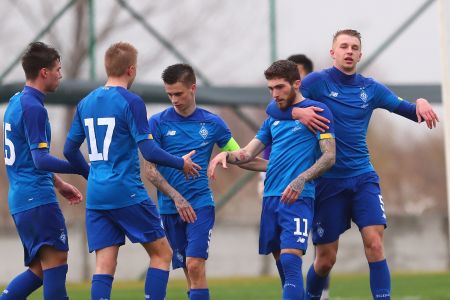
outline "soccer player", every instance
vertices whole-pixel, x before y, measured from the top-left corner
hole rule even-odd
[[[361,58],[361,37],[358,31],[350,29],[335,32],[330,53],[333,60],[333,67],[319,72],[313,72],[304,79],[301,88],[303,95],[316,99],[327,105],[333,113],[337,143],[336,164],[317,181],[316,196],[316,208],[313,229],[313,241],[316,245],[316,258],[308,273],[307,280],[307,299],[319,299],[322,292],[324,281],[335,263],[340,235],[350,228],[352,220],[359,227],[370,272],[370,287],[374,299],[391,299],[391,282],[389,268],[384,254],[383,233],[387,223],[378,177],[371,163],[366,141],[367,129],[372,112],[377,108],[382,108],[417,122],[425,121],[430,129],[436,126],[438,118],[428,101],[421,98],[414,104],[404,101],[383,85],[374,80],[356,73],[356,66]],[[314,111],[320,111],[319,107],[305,110],[295,108],[291,111],[281,112],[274,103],[270,103],[267,113],[277,119],[299,119],[312,130],[317,129],[324,130],[327,126],[327,120],[321,116],[315,116]]]
[[[44,300],[57,300],[68,299],[65,286],[67,269],[68,239],[64,218],[58,204],[54,188],[73,205],[82,202],[82,195],[75,187],[67,183],[54,173],[76,173],[87,177],[89,168],[86,164],[77,169],[67,161],[61,160],[49,154],[51,138],[51,131],[47,111],[43,104],[46,94],[56,90],[62,77],[61,70],[60,56],[57,50],[41,42],[33,42],[28,46],[21,59],[26,81],[23,91],[14,95],[10,100],[4,115],[4,149],[6,169],[9,181],[8,206],[24,248],[24,262],[28,269],[13,279],[0,296],[0,300],[24,300],[43,284]]]
[[[176,64],[168,67],[163,71],[162,76],[166,92],[173,106],[153,116],[149,120],[150,127],[156,142],[164,149],[174,155],[180,155],[188,150],[196,150],[195,160],[201,167],[200,176],[192,181],[186,182],[178,171],[170,168],[149,163],[146,164],[146,176],[158,189],[158,202],[165,230],[174,253],[172,261],[172,269],[183,268],[187,279],[189,289],[188,294],[190,300],[205,300],[210,298],[206,277],[205,267],[215,216],[213,195],[210,189],[206,172],[214,145],[217,144],[221,151],[231,151],[239,149],[238,145],[225,122],[217,115],[196,106],[195,96],[196,90],[196,77],[193,68],[186,64]],[[241,167],[258,171],[265,171],[268,162],[259,158]]]
[[[335,160],[335,146],[332,123],[326,133],[316,134],[308,130],[297,120],[279,121],[269,116],[265,121],[254,139],[241,150],[220,153],[211,161],[208,171],[209,176],[213,178],[216,165],[221,164],[226,167],[226,163],[239,164],[250,160],[263,150],[266,144],[272,143],[272,150],[268,166],[264,189],[263,207],[261,217],[260,232],[259,253],[265,255],[272,253],[277,263],[280,271],[280,277],[284,276],[283,295],[283,300],[301,300],[304,296],[303,281],[301,268],[303,256],[307,248],[308,237],[313,217],[314,193],[314,180],[333,165]],[[285,60],[281,60],[272,64],[265,72],[268,87],[278,107],[283,110],[293,106],[303,107],[316,106],[323,108],[321,114],[331,120],[332,116],[326,106],[313,100],[304,98],[299,90],[300,82],[300,77],[295,63]]]
[[[79,103],[67,140],[64,154],[72,162],[74,152],[78,150],[86,137],[88,141],[89,155],[91,166],[88,182],[86,210],[86,222],[89,251],[96,253],[96,268],[92,281],[91,296],[93,300],[110,299],[111,289],[117,262],[119,247],[124,244],[126,235],[132,243],[141,243],[150,257],[150,262],[145,284],[145,299],[161,300],[165,298],[172,252],[165,235],[157,208],[148,196],[140,177],[138,147],[145,159],[163,165],[182,170],[186,177],[197,176],[199,166],[193,163],[190,158],[195,151],[187,152],[182,158],[171,155],[160,149],[154,141],[147,122],[146,107],[140,97],[128,91],[136,77],[137,59],[137,50],[129,43],[119,42],[109,47],[105,54],[105,67],[108,79],[105,85],[94,90]]]

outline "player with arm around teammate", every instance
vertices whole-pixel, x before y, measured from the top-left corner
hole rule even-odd
[[[337,32],[334,36],[330,53],[333,60],[333,67],[319,72],[313,72],[305,78],[301,87],[302,93],[327,105],[333,113],[335,125],[336,143],[336,164],[317,181],[315,218],[313,228],[313,241],[316,245],[316,258],[308,273],[307,282],[307,299],[319,299],[322,292],[325,278],[332,268],[336,260],[340,235],[350,228],[352,220],[359,227],[370,272],[370,287],[374,299],[391,299],[391,282],[389,268],[384,254],[383,235],[387,222],[378,177],[371,163],[366,141],[367,128],[373,109],[382,108],[417,122],[424,120],[430,129],[436,126],[438,118],[428,101],[421,98],[414,104],[404,101],[383,85],[372,79],[356,73],[356,66],[362,57],[360,32],[348,28]],[[327,120],[322,116],[318,117],[314,112],[320,108],[296,109],[282,113],[272,102],[267,109],[268,114],[278,119],[292,119],[291,115],[305,123],[311,130],[327,128]]]
[[[170,263],[172,252],[165,236],[158,210],[149,197],[140,178],[138,148],[146,160],[182,170],[186,177],[197,176],[199,166],[193,163],[189,157],[195,152],[187,153],[182,158],[171,155],[159,148],[153,140],[147,121],[145,105],[140,97],[128,91],[136,77],[137,59],[137,50],[129,43],[119,42],[109,47],[105,54],[105,67],[108,78],[105,85],[95,90],[79,102],[66,143],[65,155],[71,162],[74,151],[78,151],[83,141],[87,138],[91,165],[88,182],[86,210],[86,222],[89,251],[96,253],[96,266],[92,281],[91,296],[92,300],[110,299],[111,289],[117,262],[119,247],[125,243],[125,235],[133,242],[142,244],[150,258],[145,284],[145,299],[161,300],[165,298]]]
[[[32,42],[22,56],[22,66],[25,72],[26,82],[23,91],[14,95],[10,100],[4,115],[4,148],[6,169],[9,181],[8,206],[24,248],[24,262],[28,269],[11,281],[0,296],[0,300],[24,300],[35,290],[43,286],[44,300],[57,300],[68,299],[65,286],[67,269],[68,239],[65,221],[56,199],[54,188],[73,205],[82,202],[82,195],[76,188],[64,181],[54,173],[74,173],[87,177],[90,168],[85,164],[76,169],[67,161],[58,159],[50,154],[51,132],[47,111],[44,105],[45,95],[56,90],[62,77],[60,56],[57,50],[41,42]]]
[[[205,270],[211,236],[215,218],[214,201],[206,172],[213,148],[216,143],[222,151],[232,151],[240,148],[232,136],[228,127],[221,117],[197,106],[195,98],[196,88],[196,77],[193,68],[186,64],[176,64],[168,67],[163,71],[162,77],[167,95],[172,103],[171,107],[153,116],[149,120],[150,127],[156,142],[164,149],[174,155],[180,155],[188,151],[196,150],[193,160],[201,166],[200,175],[195,179],[187,182],[179,171],[163,166],[146,163],[146,176],[158,189],[158,203],[164,226],[170,244],[174,252],[172,263],[173,268],[183,268],[188,282],[188,294],[190,300],[203,300],[210,299]],[[268,162],[259,158],[243,166],[249,170],[264,171]]]
[[[283,300],[299,300],[304,298],[303,280],[301,268],[303,256],[307,248],[307,242],[313,216],[314,194],[314,180],[332,166],[335,160],[335,145],[332,125],[326,133],[313,133],[308,130],[298,121],[279,121],[269,116],[265,121],[254,139],[246,146],[240,150],[220,153],[211,161],[208,171],[209,176],[214,177],[215,167],[219,164],[225,167],[227,163],[240,164],[250,160],[263,150],[266,144],[272,142],[272,150],[268,166],[264,189],[263,207],[261,215],[259,253],[265,255],[272,253],[276,261],[280,276],[283,282]],[[280,109],[284,110],[292,106],[307,107],[314,105],[320,106],[325,110],[321,113],[329,119],[333,119],[327,107],[313,100],[304,98],[299,91],[300,79],[295,63],[285,60],[274,62],[265,72],[268,87],[276,103]]]

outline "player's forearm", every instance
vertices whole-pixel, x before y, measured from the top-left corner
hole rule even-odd
[[[238,149],[240,150],[226,152],[227,156],[227,162],[231,164],[240,165],[244,164],[250,161],[255,157],[250,153],[244,148],[245,149]]]
[[[64,182],[61,177],[54,173],[53,176],[54,187],[58,190],[60,189]]]
[[[298,183],[304,183],[308,181],[313,180],[319,177],[332,167],[334,165],[336,156],[335,143],[335,139],[324,139],[319,141],[320,146],[322,154],[320,158],[309,168],[298,176],[295,181],[298,181]]]
[[[157,169],[155,165],[153,163],[145,162],[145,176],[156,188],[167,196],[174,200],[180,197],[182,196],[165,180],[165,179],[160,173]]]
[[[266,172],[268,163],[268,160],[263,159],[259,157],[257,157],[252,160],[246,163],[242,164],[239,165],[240,168],[253,171],[262,172]]]

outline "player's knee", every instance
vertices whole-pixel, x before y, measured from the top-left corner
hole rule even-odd
[[[202,259],[187,259],[186,265],[189,275],[189,277],[195,280],[196,279],[200,279],[204,277],[205,271],[205,261]]]
[[[379,239],[373,239],[370,241],[365,243],[365,246],[366,254],[369,260],[378,260],[383,258],[384,256],[384,249],[382,241]]]
[[[336,262],[336,256],[331,254],[330,255],[318,256],[315,261],[314,264],[315,271],[319,274],[324,275],[328,274],[331,270]]]
[[[101,259],[96,261],[96,269],[95,273],[98,274],[108,274],[113,275],[115,272],[117,265],[117,261],[115,260],[107,260]]]

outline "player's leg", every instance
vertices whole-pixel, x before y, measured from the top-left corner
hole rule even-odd
[[[370,273],[370,286],[374,299],[390,299],[391,281],[389,268],[386,260],[384,254],[383,238],[384,226],[382,225],[366,226],[360,231],[363,239],[365,253],[368,261]]]
[[[272,254],[274,258],[279,275],[280,276],[281,284],[282,288],[284,286],[285,280],[284,272],[280,258],[281,250],[277,250],[277,251],[272,252]]]
[[[183,268],[183,269],[187,283],[187,299],[189,299],[191,285],[186,264],[186,254],[187,240],[186,231],[187,223],[182,220],[178,214],[161,214],[161,217],[165,233],[168,240],[171,248],[173,252],[172,263],[172,269],[174,270],[179,268]]]
[[[66,283],[66,275],[68,270],[67,259],[67,251],[62,251],[55,248],[51,246],[43,246],[39,251],[39,259],[40,257],[43,273],[43,283],[44,289],[43,291],[45,300],[49,299],[50,300],[69,299],[67,295],[65,283]]]
[[[325,287],[327,280],[329,274],[336,261],[340,234],[341,234],[351,227],[351,198],[348,190],[349,184],[346,180],[336,179],[322,179],[317,180],[315,206],[312,234],[313,243],[316,245],[314,262],[310,267],[307,274],[306,285],[306,300],[312,299],[319,300]]]
[[[150,263],[149,268],[147,271],[145,286],[145,295],[151,299],[160,300],[165,300],[167,285],[168,282],[170,265],[172,258],[172,250],[166,237],[162,237],[152,242],[142,243],[143,246],[147,252],[150,258]]]
[[[271,253],[273,254],[277,265],[277,267],[282,285],[283,288],[284,284],[284,271],[281,263],[279,259],[280,247],[280,239],[281,229],[278,223],[278,213],[279,197],[264,197],[262,203],[262,208],[260,222],[259,247],[259,255],[267,255]]]
[[[209,300],[210,296],[206,276],[206,261],[208,258],[210,241],[215,220],[215,211],[213,206],[205,206],[195,210],[198,219],[193,223],[187,224],[186,229],[187,242],[186,253],[186,265],[190,282],[190,290],[189,294],[190,300]]]
[[[353,219],[360,229],[364,245],[365,254],[369,265],[370,275],[370,285],[372,293],[374,299],[390,299],[391,289],[391,283],[389,267],[385,258],[384,251],[383,236],[387,221],[384,209],[384,205],[379,184],[379,180],[378,176],[374,171],[358,176],[358,180],[355,186],[356,191],[354,199],[353,210]]]
[[[117,260],[119,249],[119,245],[115,245],[95,250],[96,258],[96,265],[95,272],[92,278],[91,295],[92,300],[106,299],[110,299],[112,287],[113,280],[117,264]]]
[[[141,243],[149,255],[150,261],[145,283],[145,295],[146,299],[161,300],[165,298],[169,273],[170,263],[172,259],[172,250],[167,239],[157,207],[150,199],[120,209],[110,210],[111,216],[115,223],[125,234],[132,243]]]
[[[116,225],[114,219],[108,210],[100,210],[86,209],[86,228],[89,252],[95,251],[96,255],[96,265],[95,272],[93,275],[91,285],[91,300],[110,299],[115,270],[116,269],[119,247],[125,243],[125,236],[121,228]]]
[[[306,198],[302,197],[294,203],[290,205],[286,205],[282,203],[279,204],[278,217],[278,222],[281,228],[280,245],[281,250],[280,261],[284,272],[285,280],[283,288],[283,299],[288,300],[303,300],[305,292],[303,284],[302,265],[302,257],[307,249],[309,234],[313,218],[313,198]]]
[[[316,255],[313,263],[310,267],[307,274],[306,285],[307,294],[306,295],[306,299],[321,299],[323,291],[326,285],[327,279],[331,270],[335,263],[338,249],[338,240],[332,243],[322,244],[317,244],[315,250]]]
[[[35,260],[31,262],[28,269],[24,272],[16,276],[8,285],[0,296],[0,300],[26,300],[29,295],[37,289],[42,286],[43,281],[42,280],[43,275],[42,270],[41,264],[39,259],[35,259]]]

